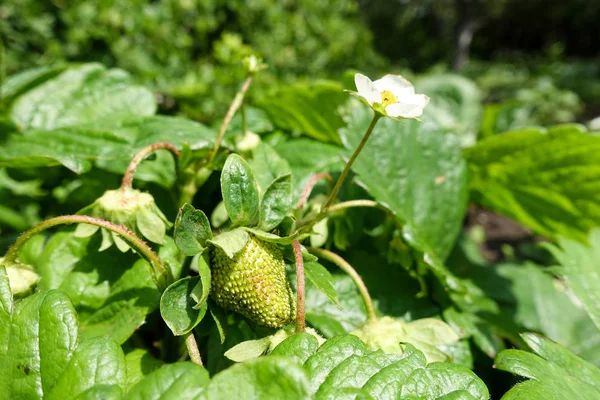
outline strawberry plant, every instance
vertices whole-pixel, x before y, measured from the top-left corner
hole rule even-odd
[[[247,104],[247,95],[264,66],[256,57],[243,63],[247,74],[221,123],[212,128],[182,117],[156,115],[156,97],[123,71],[93,64],[33,69],[11,76],[3,83],[0,122],[0,239],[3,253],[0,264],[0,398],[145,399],[149,398],[388,399],[591,398],[598,397],[600,340],[597,278],[600,162],[600,138],[575,125],[526,129],[477,139],[483,113],[478,86],[465,78],[447,74],[418,77],[414,84],[396,74],[373,81],[361,74],[355,74],[356,93],[338,82],[315,82],[282,87]],[[522,224],[531,242],[502,247],[504,259],[500,264],[486,256],[481,230],[464,223],[481,207]]]

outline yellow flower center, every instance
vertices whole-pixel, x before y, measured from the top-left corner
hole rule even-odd
[[[383,107],[387,107],[389,105],[397,103],[397,99],[395,95],[391,92],[387,90],[385,90],[381,92],[382,103]]]

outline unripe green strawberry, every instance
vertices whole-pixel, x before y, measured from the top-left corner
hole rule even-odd
[[[212,247],[211,254],[212,277],[211,282],[211,294],[218,304],[223,307],[241,314],[258,324],[274,328],[279,328],[293,321],[295,310],[294,296],[286,276],[285,265],[281,251],[273,244],[263,241],[250,234],[250,238],[244,248],[231,259],[223,250],[216,246]]]

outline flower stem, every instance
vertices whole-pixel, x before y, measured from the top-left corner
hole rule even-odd
[[[308,218],[300,220],[297,225],[299,230],[300,228],[303,231],[309,230],[309,228],[313,226],[317,223],[324,218],[337,212],[345,209],[357,207],[367,207],[378,208],[384,211],[390,211],[375,201],[371,200],[361,199],[357,199],[359,200],[354,200],[338,203],[331,206],[324,212],[319,213],[316,217],[312,218]]]
[[[363,300],[363,302],[366,308],[368,320],[373,322],[376,318],[376,315],[371,297],[365,284],[360,276],[352,266],[340,256],[328,250],[311,247],[307,247],[307,250],[318,257],[329,261],[335,264],[350,276],[357,287]]]
[[[296,329],[296,333],[300,333],[305,331],[305,280],[304,267],[302,253],[300,244],[298,240],[294,240],[293,243],[294,252],[296,264],[297,290],[297,308]]]
[[[341,210],[349,208],[360,207],[366,207],[379,208],[384,210],[388,210],[375,201],[371,200],[360,199],[358,200],[354,200],[338,203],[333,205],[328,208],[328,214],[332,214]]]
[[[250,86],[252,79],[252,75],[249,75],[243,84],[240,89],[236,94],[228,110],[222,123],[217,137],[207,163],[209,166],[213,161],[217,154],[226,131],[226,130],[230,123],[238,108],[242,105],[245,94]]]
[[[64,225],[78,223],[83,223],[101,227],[118,234],[146,259],[150,265],[150,272],[157,287],[162,291],[166,288],[171,278],[169,272],[158,255],[143,241],[131,231],[121,225],[117,225],[101,219],[82,215],[67,215],[53,218],[46,220],[26,231],[10,246],[5,256],[5,262],[17,262],[21,247],[25,244],[25,242],[35,235],[45,230],[58,225]]]
[[[122,189],[131,188],[132,186],[134,172],[139,165],[147,156],[153,152],[158,149],[166,149],[170,151],[176,158],[179,157],[179,152],[175,145],[167,142],[159,142],[148,146],[140,150],[134,157],[131,161],[123,177],[121,187]]]
[[[191,361],[198,365],[202,366],[203,364],[197,343],[193,334],[193,331],[190,331],[185,338],[185,342]]]
[[[322,213],[326,212],[327,208],[334,202],[340,190],[342,185],[348,174],[354,162],[362,150],[364,146],[367,142],[376,124],[381,116],[379,113],[375,113],[373,118],[368,128],[359,145],[349,160],[341,174],[337,182],[328,199],[322,208]]]

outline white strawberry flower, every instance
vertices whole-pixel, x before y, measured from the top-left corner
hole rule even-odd
[[[355,74],[355,82],[358,93],[350,92],[365,102],[377,112],[385,116],[395,119],[416,119],[423,114],[423,110],[429,102],[429,97],[423,94],[416,94],[414,87],[410,82],[401,76],[389,74],[380,79],[373,82],[367,76],[360,74]]]

